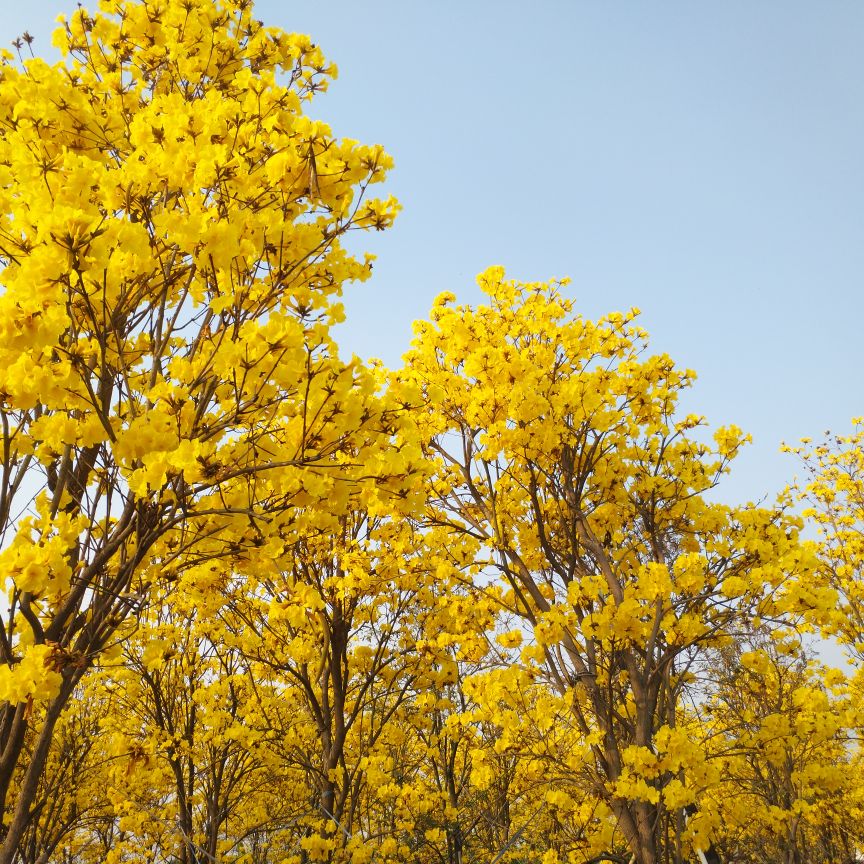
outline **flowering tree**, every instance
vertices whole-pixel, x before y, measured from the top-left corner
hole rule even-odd
[[[703,419],[675,416],[676,395],[691,383],[694,374],[677,370],[666,355],[642,357],[646,335],[632,323],[636,313],[610,315],[595,324],[580,318],[555,286],[506,282],[502,268],[491,268],[477,280],[489,297],[488,306],[451,308],[452,293],[439,296],[430,321],[416,324],[414,348],[406,357],[405,379],[422,387],[433,405],[426,418],[427,451],[440,470],[431,485],[427,519],[430,529],[475,545],[465,579],[500,579],[503,607],[525,623],[504,644],[519,645],[525,633],[533,637],[521,661],[541,667],[551,688],[569,701],[593,773],[592,794],[607,803],[639,864],[659,862],[668,835],[680,851],[685,808],[714,775],[688,730],[678,727],[678,702],[702,651],[723,643],[739,622],[816,610],[826,616],[834,595],[807,583],[816,559],[797,541],[801,521],[783,509],[731,508],[706,498],[746,438],[735,427],[716,431],[714,451],[692,435]],[[708,817],[695,820],[688,833],[704,846]]]
[[[850,745],[862,718],[842,672],[826,669],[812,659],[792,634],[782,638],[762,628],[741,634],[712,658],[710,681],[701,707],[709,727],[708,746],[721,766],[723,781],[711,795],[723,797],[714,805],[721,818],[718,842],[729,860],[746,853],[749,860],[790,864],[852,860],[852,850],[862,841],[860,762]]]
[[[809,439],[804,439],[799,447],[783,447],[783,451],[795,453],[801,460],[806,472],[806,481],[801,488],[796,487],[800,499],[805,505],[804,514],[815,526],[819,536],[819,551],[825,577],[842,599],[835,610],[830,627],[826,628],[851,654],[860,670],[864,661],[864,418],[856,418],[852,420],[855,428],[851,435],[837,435],[814,447]]]
[[[410,446],[402,440],[403,401],[379,395],[375,374],[337,356],[328,328],[343,317],[338,298],[346,281],[367,279],[372,263],[354,260],[340,244],[347,230],[389,227],[399,205],[368,198],[367,187],[383,179],[392,163],[381,148],[333,138],[328,127],[304,116],[302,106],[336,74],[308,38],[265,28],[252,18],[250,2],[110,0],[95,17],[80,8],[54,35],[66,61],[53,67],[36,58],[17,68],[5,51],[0,72],[0,257],[4,290],[0,303],[0,410],[3,438],[0,520],[3,536],[2,566],[11,602],[0,632],[0,802],[9,817],[0,862],[10,863],[25,829],[59,716],[84,674],[116,640],[119,628],[146,605],[151,588],[185,574],[207,594],[238,555],[249,571],[268,566],[287,543],[332,524],[364,483],[377,495],[411,498],[415,491]],[[31,753],[23,753],[25,737],[36,729]]]

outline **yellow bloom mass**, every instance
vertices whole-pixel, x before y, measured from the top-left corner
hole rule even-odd
[[[561,282],[520,284],[493,266],[477,278],[486,302],[471,308],[440,292],[398,371],[340,359],[331,328],[344,319],[343,290],[370,277],[374,255],[352,255],[348,232],[389,229],[401,208],[394,198],[373,196],[394,165],[382,146],[341,137],[312,113],[337,73],[310,37],[263,25],[249,0],[103,0],[60,19],[54,38],[61,63],[0,53],[0,408],[3,440],[0,565],[8,605],[0,618],[0,863],[460,864],[498,862],[670,864],[690,860],[851,862],[864,846],[861,758],[864,432],[796,450],[809,475],[770,506],[720,504],[713,492],[750,438],[734,425],[703,436],[704,418],[676,409],[696,374],[649,350],[636,309],[585,320]],[[815,661],[808,640],[815,634],[837,639],[850,654],[851,670],[827,669]]]

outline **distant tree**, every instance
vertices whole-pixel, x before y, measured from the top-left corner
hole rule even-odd
[[[779,638],[762,629],[743,635],[718,652],[710,669],[710,682],[703,707],[710,719],[709,749],[723,767],[723,780],[714,794],[721,797],[716,806],[723,819],[717,838],[725,860],[791,864],[857,863],[864,835],[860,753],[854,750],[855,727],[863,718],[843,674],[817,665],[794,637]]]

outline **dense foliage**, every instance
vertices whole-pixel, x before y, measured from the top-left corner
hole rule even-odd
[[[864,779],[858,731],[864,724],[864,432],[796,450],[809,474],[769,506],[727,506],[711,494],[749,438],[734,426],[705,435],[705,419],[677,411],[677,398],[695,376],[649,350],[635,310],[587,322],[563,292],[566,283],[519,285],[492,267],[478,279],[489,300],[475,309],[439,295],[398,371],[341,359],[330,331],[344,317],[339,298],[347,284],[369,278],[373,262],[345,251],[347,232],[389,228],[400,205],[369,195],[393,165],[383,149],[338,137],[303,110],[337,73],[309,38],[262,26],[247,0],[101,0],[98,14],[79,7],[54,34],[65,61],[54,65],[4,52],[0,69],[0,405],[3,439],[0,566],[9,603],[0,623],[0,863],[164,862],[454,864],[505,862],[858,862],[864,848]],[[835,638],[850,654],[850,670],[827,669],[811,653],[816,638]]]

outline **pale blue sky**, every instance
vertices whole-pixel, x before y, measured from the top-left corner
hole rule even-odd
[[[340,341],[345,351],[397,364],[410,339],[410,327],[442,289],[476,302],[475,274],[496,263],[523,281],[572,276],[570,291],[588,317],[637,305],[655,349],[700,374],[685,409],[706,414],[713,425],[736,423],[753,434],[754,444],[740,460],[719,496],[730,502],[776,493],[798,470],[795,461],[778,453],[779,440],[848,429],[851,416],[864,413],[862,314],[864,310],[864,4],[848,2],[576,2],[383,2],[257,0],[256,13],[266,24],[309,33],[341,70],[338,82],[312,106],[311,115],[330,122],[335,134],[385,145],[397,163],[388,186],[406,208],[391,233],[363,236],[363,247],[379,255],[372,282],[350,288]],[[4,44],[26,28],[39,38],[34,48],[45,51],[55,14],[75,8],[70,0],[0,1],[0,40]]]

